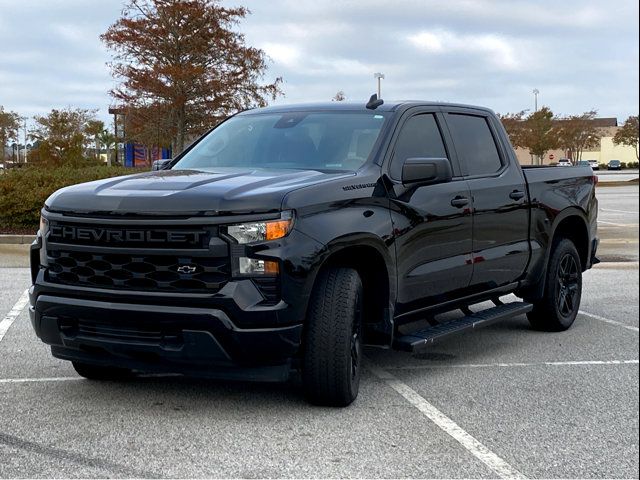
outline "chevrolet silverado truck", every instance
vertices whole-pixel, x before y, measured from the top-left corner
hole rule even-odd
[[[418,101],[386,103],[374,97],[366,104],[341,103],[276,106],[242,112],[223,121],[174,159],[156,162],[152,171],[76,185],[56,191],[44,204],[39,232],[31,250],[30,318],[36,333],[57,358],[71,361],[78,374],[90,379],[120,379],[147,372],[166,372],[231,379],[285,381],[292,375],[312,403],[345,407],[357,397],[365,345],[415,352],[451,335],[526,313],[533,328],[557,332],[571,327],[580,306],[583,272],[598,261],[596,178],[590,168],[520,167],[503,126],[492,111],[479,107]]]

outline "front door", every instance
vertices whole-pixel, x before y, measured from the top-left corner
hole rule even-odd
[[[406,117],[393,144],[393,153],[387,166],[390,179],[388,188],[396,249],[398,292],[396,314],[402,314],[451,299],[462,294],[469,284],[472,272],[471,256],[472,234],[471,196],[467,182],[462,177],[457,163],[448,152],[443,141],[442,116],[434,111],[420,110]],[[446,158],[451,161],[454,178],[451,182],[432,185],[403,185],[401,181],[402,167],[407,158]]]

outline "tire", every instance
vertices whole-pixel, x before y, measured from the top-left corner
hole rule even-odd
[[[363,289],[361,279],[355,270],[348,268],[329,268],[319,274],[309,305],[303,351],[302,374],[303,389],[307,400],[313,404],[338,407],[345,407],[352,403],[358,395],[362,360],[362,333]]]
[[[534,308],[528,315],[529,323],[536,329],[546,331],[564,331],[571,327],[578,313],[582,291],[582,271],[580,258],[573,242],[567,239],[562,239],[554,245],[547,271],[543,298],[534,304]]]
[[[93,380],[123,380],[131,378],[134,375],[130,369],[106,366],[101,366],[83,363],[81,362],[73,361],[72,364],[75,370],[80,376]]]

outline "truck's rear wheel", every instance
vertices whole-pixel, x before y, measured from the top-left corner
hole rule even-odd
[[[571,327],[578,313],[581,298],[582,286],[582,271],[580,258],[574,244],[569,239],[562,239],[557,243],[552,251],[546,275],[545,289],[543,298],[534,304],[534,310],[528,314],[529,321],[534,328],[547,331],[562,331]]]
[[[73,361],[72,364],[75,370],[79,375],[88,379],[97,380],[123,380],[133,376],[132,371],[128,369],[115,367],[94,365],[75,361]]]
[[[307,398],[311,403],[332,406],[346,406],[352,403],[358,394],[362,360],[362,305],[363,291],[361,279],[355,270],[348,268],[329,268],[321,273],[317,281],[310,301],[305,338],[302,372],[303,387]]]

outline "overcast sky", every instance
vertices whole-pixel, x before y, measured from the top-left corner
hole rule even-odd
[[[365,101],[375,90],[374,72],[384,72],[383,99],[424,99],[479,104],[504,113],[533,108],[533,88],[540,90],[539,105],[549,105],[557,114],[573,114],[596,108],[602,116],[617,116],[621,121],[631,114],[638,115],[638,0],[595,1],[583,0],[522,1],[512,0],[359,0],[224,0],[223,6],[247,5],[253,12],[240,26],[249,44],[264,49],[271,59],[267,78],[283,76],[285,96],[276,102],[328,101],[339,89],[345,92],[348,100]],[[0,104],[27,117],[68,106],[99,109],[99,117],[108,120],[109,91],[115,84],[106,65],[110,55],[97,38],[119,17],[123,0],[0,0]]]

